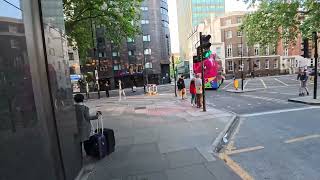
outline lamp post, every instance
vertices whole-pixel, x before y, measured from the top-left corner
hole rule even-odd
[[[203,49],[202,44],[203,46],[202,32],[199,33],[200,37],[200,56],[202,71],[201,75],[202,83],[202,90],[203,106],[203,111],[206,112],[206,108],[205,93],[205,86],[204,71],[205,66],[204,68],[203,52]]]
[[[177,87],[176,77],[175,64],[174,60],[174,56],[172,56],[172,65],[173,69],[174,81],[174,87],[175,97],[177,97],[177,88],[176,85]]]
[[[241,61],[241,68],[242,72],[241,76],[241,80],[242,84],[241,82],[241,88],[243,92],[244,90],[244,70],[243,55],[243,37],[241,33],[241,53],[240,51],[241,58],[240,63]],[[242,34],[242,31],[241,32]]]
[[[314,55],[315,61],[315,71],[314,86],[314,94],[313,99],[317,99],[317,86],[318,82],[317,84],[318,74],[318,39],[317,32],[313,32],[313,37],[314,41],[315,45],[314,43],[315,51]]]

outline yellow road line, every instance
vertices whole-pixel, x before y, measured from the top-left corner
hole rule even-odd
[[[250,174],[240,167],[240,165],[238,164],[230,158],[227,154],[223,153],[221,154],[219,154],[220,159],[224,160],[227,165],[237,174],[244,180],[254,180],[254,179]]]
[[[255,151],[260,150],[265,148],[262,146],[258,146],[254,147],[251,147],[242,149],[234,150],[226,153],[229,155],[237,154],[247,152]]]
[[[284,141],[285,144],[286,142],[286,144],[298,142],[310,139],[319,138],[320,138],[320,135],[319,134],[316,134],[312,135],[299,137]]]

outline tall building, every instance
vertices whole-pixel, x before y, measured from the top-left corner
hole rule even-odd
[[[225,11],[225,0],[177,0],[177,6],[178,24],[180,51],[180,55],[182,60],[191,61],[193,54],[194,44],[192,43],[194,35],[199,33],[198,29],[200,24],[204,22],[207,19],[224,15]]]
[[[111,82],[111,86],[115,88],[119,79],[121,79],[126,87],[131,87],[132,85],[141,86],[147,82],[145,77],[148,77],[148,83],[160,84],[161,83],[168,83],[170,78],[170,58],[171,54],[169,24],[167,0],[157,0],[153,1],[145,0],[141,6],[141,20],[137,23],[141,24],[142,35],[139,35],[133,38],[126,38],[119,47],[104,37],[105,32],[104,28],[97,26],[96,30],[97,46],[96,56],[100,59],[100,68],[99,75],[100,83],[103,84],[107,81]]]

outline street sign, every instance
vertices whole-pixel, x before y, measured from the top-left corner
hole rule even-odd
[[[70,75],[71,82],[72,81],[77,81],[81,79],[81,75],[73,74],[74,75]]]

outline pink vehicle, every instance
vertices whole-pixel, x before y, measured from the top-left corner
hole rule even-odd
[[[205,66],[204,72],[205,84],[205,88],[212,89],[218,89],[223,82],[224,78],[221,74],[221,61],[217,61],[216,59],[216,55],[217,54],[213,53],[209,56],[209,58],[204,59],[204,68]],[[193,65],[193,69],[195,74],[201,74],[202,72],[201,64],[203,64],[199,61],[195,61],[194,59]]]

